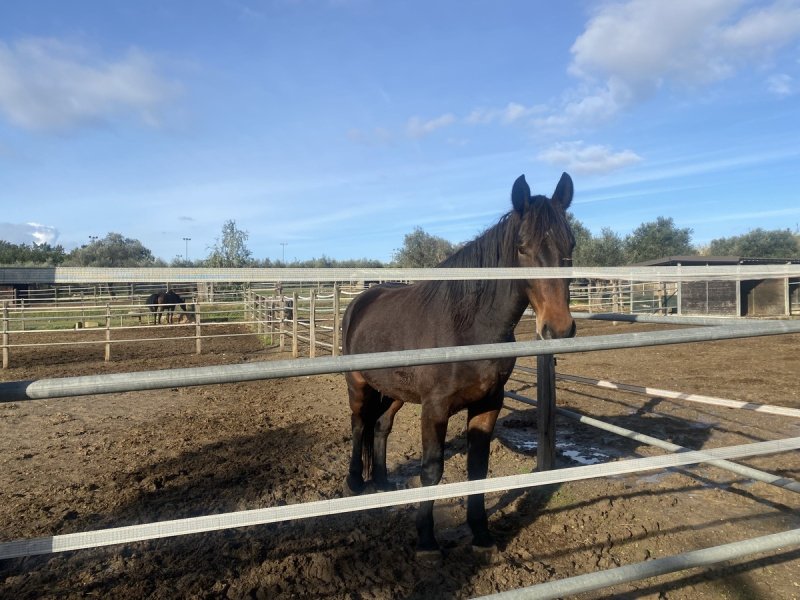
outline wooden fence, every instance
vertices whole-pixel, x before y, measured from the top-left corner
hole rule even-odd
[[[187,302],[187,308],[192,304],[195,310],[186,312],[176,308],[172,324],[167,324],[168,312],[162,313],[161,324],[154,324],[156,315],[142,304],[75,305],[69,307],[35,307],[2,301],[2,366],[5,370],[11,365],[15,351],[40,348],[92,346],[102,347],[104,360],[110,362],[114,345],[194,340],[194,353],[202,353],[204,339],[254,335],[252,331],[231,332],[229,325],[235,324],[253,328],[258,323],[245,320],[242,302]],[[177,330],[189,330],[189,335],[174,335]],[[169,330],[173,335],[165,335]],[[220,331],[223,327],[229,331]]]

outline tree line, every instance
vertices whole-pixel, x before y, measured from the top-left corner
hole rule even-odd
[[[253,258],[247,243],[250,234],[236,226],[236,221],[230,220],[223,225],[221,235],[210,248],[206,258],[189,261],[178,255],[169,263],[157,258],[138,240],[113,232],[67,253],[61,245],[14,244],[0,240],[0,265],[17,266],[148,267],[267,267],[324,268],[434,267],[463,245],[427,233],[420,227],[405,235],[402,247],[396,250],[390,263],[368,258],[339,260],[324,256],[308,260],[287,262]],[[599,234],[594,234],[570,212],[568,217],[576,242],[573,260],[574,266],[621,266],[671,256],[701,255],[770,258],[800,258],[800,236],[788,229],[768,230],[758,228],[742,235],[716,239],[704,246],[695,246],[692,241],[693,229],[676,227],[673,218],[659,217],[654,221],[643,223],[627,236],[621,236],[609,228],[602,228]]]

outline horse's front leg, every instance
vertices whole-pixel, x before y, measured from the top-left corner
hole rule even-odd
[[[488,463],[492,433],[502,405],[502,389],[499,394],[495,394],[474,405],[470,406],[468,410],[468,454],[467,463],[468,479],[472,481],[486,478],[488,471]],[[484,498],[483,494],[469,495],[467,502],[467,520],[473,535],[473,548],[480,550],[491,550],[495,548],[495,541],[489,530]]]
[[[448,414],[444,411],[435,410],[423,403],[421,420],[422,442],[422,465],[420,480],[423,486],[435,485],[439,483],[443,475],[444,461],[444,447],[447,428]],[[426,501],[420,503],[416,519],[416,526],[418,534],[417,551],[417,557],[426,560],[437,560],[440,556],[440,548],[434,534],[433,501]]]

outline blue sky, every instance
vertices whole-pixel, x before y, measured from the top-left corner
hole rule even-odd
[[[190,260],[205,256],[229,218],[249,233],[249,246],[257,258],[365,257],[388,260],[414,226],[456,242],[473,238],[510,208],[510,185],[523,172],[535,193],[550,194],[563,170],[575,181],[574,215],[595,233],[608,226],[624,236],[640,224],[664,215],[693,230],[695,244],[743,233],[755,227],[796,229],[800,220],[800,0],[631,0],[612,2],[301,0],[140,1],[134,2],[31,0],[0,4],[0,238],[14,242],[49,241],[70,248],[112,231],[138,239],[165,261],[188,252]]]

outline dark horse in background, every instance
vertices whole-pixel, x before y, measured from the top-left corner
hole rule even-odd
[[[174,311],[178,305],[191,319],[194,314],[194,308],[187,309],[186,301],[176,293],[170,290],[150,294],[145,303],[153,315],[153,324],[161,323],[162,313],[166,311],[167,324],[172,324]]]
[[[349,305],[343,320],[343,353],[351,354],[505,342],[514,341],[514,330],[529,303],[535,312],[538,337],[546,339],[575,336],[576,326],[569,309],[569,279],[534,279],[526,280],[428,281],[410,285],[388,284],[371,287]],[[390,489],[386,465],[386,445],[396,412],[407,402],[421,404],[422,456],[421,484],[436,485],[443,475],[446,433],[449,417],[465,408],[468,412],[468,479],[486,478],[491,436],[503,402],[504,386],[515,365],[515,358],[350,372],[345,374],[352,413],[352,454],[344,493],[361,494],[369,477],[378,489]],[[564,172],[551,199],[532,195],[523,175],[514,182],[511,197],[513,209],[488,230],[439,265],[443,267],[553,267],[570,265],[575,241],[565,215],[573,196],[572,179]],[[467,517],[476,550],[493,550],[496,542],[489,530],[483,495],[469,495]],[[439,546],[434,535],[433,502],[421,502],[416,520],[418,534],[417,553],[423,558],[439,557]]]

